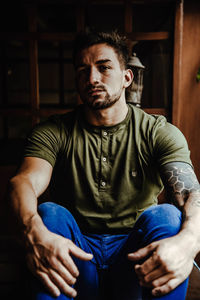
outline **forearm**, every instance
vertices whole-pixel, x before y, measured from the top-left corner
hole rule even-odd
[[[24,238],[28,232],[34,229],[32,227],[43,228],[43,223],[37,211],[37,196],[31,183],[25,176],[21,175],[17,175],[10,180],[9,189],[9,196],[12,210],[17,220],[17,222],[20,228],[20,232]]]
[[[199,232],[200,224],[200,185],[192,167],[189,164],[180,162],[174,162],[166,164],[162,167],[161,171],[161,175],[163,179],[168,196],[177,207],[182,211],[183,215],[183,223],[182,228],[179,234],[180,240],[187,245],[188,250],[194,257],[200,250],[200,230]]]
[[[182,228],[180,232],[180,234],[183,238],[187,244],[189,249],[193,251],[194,258],[200,250],[200,229],[199,231],[200,225],[200,192],[196,191],[191,193],[190,194],[182,209],[183,215],[183,223]]]

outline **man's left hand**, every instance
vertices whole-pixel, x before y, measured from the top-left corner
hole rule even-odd
[[[139,262],[135,266],[135,271],[138,276],[141,286],[143,286],[152,289],[152,295],[157,296],[161,296],[166,294],[170,292],[174,289],[180,284],[188,277],[192,270],[194,257],[193,256],[192,249],[190,252],[190,245],[183,243],[180,237],[177,234],[176,236],[157,241],[152,243],[145,247],[140,249],[133,253],[128,254],[128,259],[135,262]],[[140,264],[140,260],[142,263]]]

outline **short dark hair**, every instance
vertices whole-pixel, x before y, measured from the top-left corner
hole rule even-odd
[[[104,43],[113,48],[117,55],[121,66],[125,67],[126,70],[129,58],[129,53],[126,41],[126,37],[121,35],[116,31],[108,32],[99,32],[87,30],[79,33],[76,37],[74,41],[73,48],[73,63],[75,67],[76,65],[76,59],[78,54],[83,50],[93,45],[100,44]]]

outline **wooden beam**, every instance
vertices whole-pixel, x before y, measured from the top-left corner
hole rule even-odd
[[[179,104],[181,99],[180,98],[181,79],[182,61],[182,54],[183,32],[183,13],[184,1],[182,0],[178,0],[176,6],[175,22],[174,35],[174,53],[173,74],[173,93],[172,104],[173,102],[172,109],[172,123],[178,127],[179,127],[180,123],[180,113]]]
[[[7,77],[8,72],[7,59],[6,47],[5,43],[4,43],[1,48],[2,52],[2,60],[1,65],[2,71],[1,69],[2,75],[1,74],[2,86],[2,102],[1,100],[3,106],[6,106],[8,103],[8,75]]]
[[[162,115],[166,117],[168,116],[168,112],[167,109],[163,108],[143,108],[143,110],[149,114]]]
[[[64,64],[62,60],[63,58],[63,47],[62,43],[59,43],[59,101],[60,105],[64,105],[64,82],[65,78],[64,73]]]
[[[30,102],[31,110],[34,111],[39,109],[40,102],[39,97],[39,80],[38,59],[38,41],[33,39],[34,40],[31,39],[29,43],[29,47],[30,67]],[[30,33],[36,33],[37,29],[37,14],[36,7],[35,5],[31,5],[28,9],[29,25],[29,29]],[[33,114],[32,119],[32,125],[35,125],[39,120],[35,114]]]
[[[1,32],[0,35],[0,40],[13,40],[11,39],[18,40],[35,40],[39,41],[44,40],[69,41],[73,41],[76,33],[41,33],[37,32],[23,33],[11,33]],[[169,38],[170,37],[170,33],[166,31],[162,32],[133,32],[125,33],[125,35],[129,38],[136,40],[165,40]]]
[[[38,113],[40,117],[48,117],[55,114],[63,114],[73,110],[73,108],[51,108],[45,109],[47,108],[41,108]]]
[[[30,41],[30,98],[31,108],[34,109],[38,109],[39,107],[39,83],[38,64],[38,50],[37,46],[38,46],[36,41]]]
[[[54,40],[63,41],[71,41],[74,39],[75,35],[75,33],[52,33],[48,33],[30,32],[25,32],[27,33],[19,32],[16,33],[12,32],[1,32],[0,35],[0,40],[13,40],[11,39],[18,40],[29,40],[27,41],[34,40],[39,40],[37,41],[44,40]]]
[[[132,25],[133,27],[132,20],[133,18],[132,13],[132,5],[131,0],[125,0],[124,6],[125,4],[124,11],[124,27],[125,33],[131,33],[132,31]]]
[[[3,116],[7,117],[10,116],[31,116],[32,112],[31,109],[25,108],[0,108],[0,115]]]
[[[43,108],[43,107],[37,110],[33,110],[26,108],[1,108],[0,111],[0,115],[5,116],[29,116],[33,115],[37,117],[45,117],[49,116],[53,114],[62,114],[69,111],[73,110],[73,108],[65,108],[47,107]],[[164,108],[142,108],[144,111],[150,114],[155,114],[167,116],[168,114],[167,110]]]
[[[133,32],[131,33],[127,33],[126,36],[130,39],[134,41],[145,40],[165,40],[169,39],[170,35],[170,33],[168,32]]]
[[[80,2],[76,7],[76,18],[77,32],[81,32],[80,31],[84,30],[85,26],[85,8],[82,1],[80,1]]]

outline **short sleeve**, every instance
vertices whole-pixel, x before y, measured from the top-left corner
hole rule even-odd
[[[160,165],[161,166],[167,163],[175,161],[185,162],[191,165],[192,165],[192,163],[190,157],[190,151],[189,151],[187,142],[182,132],[175,126],[168,122],[164,119],[161,120],[161,121],[157,123],[153,130],[152,137],[155,158],[159,166]]]
[[[24,157],[37,157],[46,160],[54,167],[59,152],[61,140],[60,135],[60,131],[58,123],[49,120],[45,122],[40,124],[35,127],[27,138],[24,153]]]

